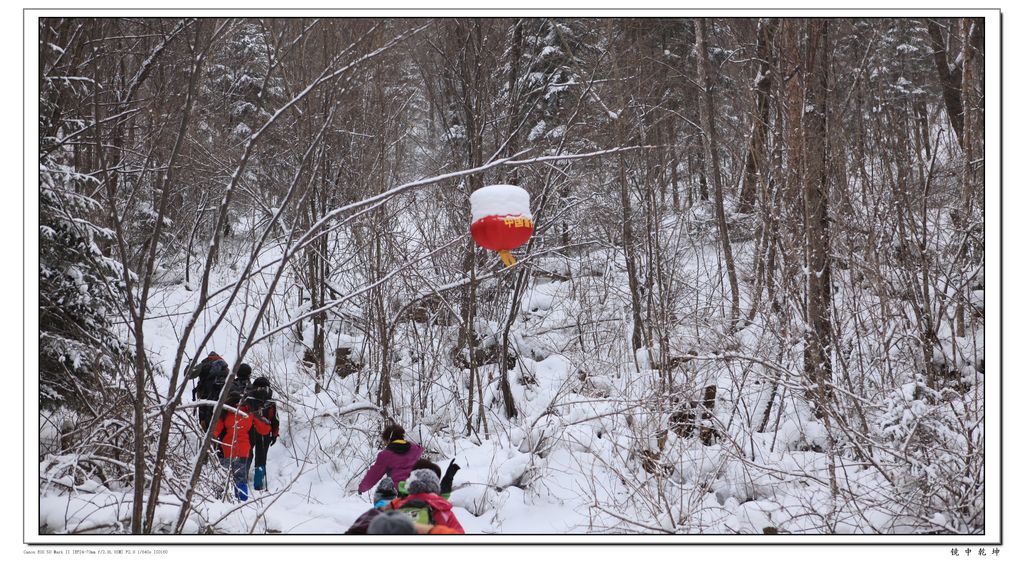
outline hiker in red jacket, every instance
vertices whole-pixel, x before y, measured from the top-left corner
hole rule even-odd
[[[248,499],[247,468],[250,449],[249,431],[253,428],[260,435],[270,434],[271,428],[269,422],[250,410],[246,404],[239,405],[241,395],[234,391],[229,396],[220,417],[215,424],[213,436],[220,443],[223,454],[221,462],[230,472],[234,481],[236,498],[243,502]]]
[[[405,430],[397,424],[391,424],[383,430],[381,435],[386,447],[378,453],[375,463],[370,468],[358,487],[358,492],[363,493],[372,488],[384,475],[388,475],[399,487],[400,493],[404,486],[402,485],[412,471],[415,464],[423,453],[423,448],[417,444],[405,441]]]

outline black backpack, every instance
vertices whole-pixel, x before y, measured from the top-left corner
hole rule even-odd
[[[232,383],[231,392],[238,394],[244,398],[249,397],[250,392],[249,381],[246,379],[240,379],[236,377]],[[224,382],[222,379],[220,387],[223,387]]]
[[[200,364],[199,381],[197,385],[197,396],[201,399],[216,399],[225,385],[229,372],[228,363],[215,354],[203,360]]]

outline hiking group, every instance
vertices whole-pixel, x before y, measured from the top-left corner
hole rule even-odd
[[[389,424],[380,435],[385,448],[378,453],[375,461],[358,486],[358,493],[364,493],[377,485],[373,498],[374,507],[360,515],[345,534],[464,534],[464,530],[452,511],[452,504],[448,501],[452,488],[453,479],[460,467],[451,460],[443,476],[438,465],[423,457],[424,449],[417,444],[406,440],[405,431],[399,424]]]
[[[358,517],[345,534],[465,534],[464,530],[452,511],[452,505],[449,501],[454,476],[460,468],[452,459],[442,476],[441,467],[424,457],[423,447],[406,439],[405,431],[399,424],[389,424],[381,433],[383,448],[358,486],[358,493],[367,492],[376,485],[372,508]],[[218,419],[212,419],[215,406],[224,390],[230,371],[227,361],[212,351],[196,368],[190,378],[197,378],[192,399],[202,401],[196,408],[201,430],[207,431],[212,421],[214,446],[222,466],[228,470],[235,499],[246,501],[249,497],[249,467],[254,463],[253,490],[267,490],[267,453],[279,436],[279,422],[269,380],[261,376],[250,382],[252,371],[248,364],[240,363]]]
[[[199,425],[205,432],[213,421],[213,444],[222,466],[227,469],[233,483],[234,496],[243,502],[249,498],[249,468],[255,463],[252,481],[254,490],[266,490],[266,468],[268,449],[276,442],[279,435],[279,422],[270,382],[266,377],[261,376],[250,382],[251,366],[242,362],[238,367],[235,378],[227,393],[222,411],[215,422],[212,418],[215,405],[204,404],[197,406]],[[229,368],[226,361],[212,351],[209,356],[200,363],[192,377],[198,378],[193,394],[194,399],[215,402],[219,399],[228,378]]]

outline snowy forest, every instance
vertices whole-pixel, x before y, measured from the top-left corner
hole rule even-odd
[[[985,28],[983,18],[912,18],[38,18],[39,261],[38,526],[39,534],[343,534],[374,501],[356,489],[382,448],[381,429],[396,422],[432,463],[459,466],[448,501],[467,534],[975,534],[985,533]],[[241,501],[217,455],[218,439],[196,413],[212,405],[215,420],[232,411],[229,391],[243,363],[270,382],[281,431],[267,457],[265,486]],[[471,193],[490,185],[515,185],[527,191],[534,230],[509,265],[471,237]],[[231,367],[223,391],[205,402],[195,397],[199,364],[214,351]]]

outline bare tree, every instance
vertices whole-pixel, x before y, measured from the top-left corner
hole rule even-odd
[[[708,52],[706,22],[699,17],[695,22],[696,28],[696,49],[701,60],[698,66],[698,80],[701,90],[700,115],[706,167],[709,171],[714,193],[714,201],[719,235],[726,266],[726,273],[729,281],[731,306],[731,322],[735,327],[739,320],[739,289],[735,265],[724,206],[724,195],[718,155],[718,143],[717,130],[714,121],[715,110],[711,69]]]

